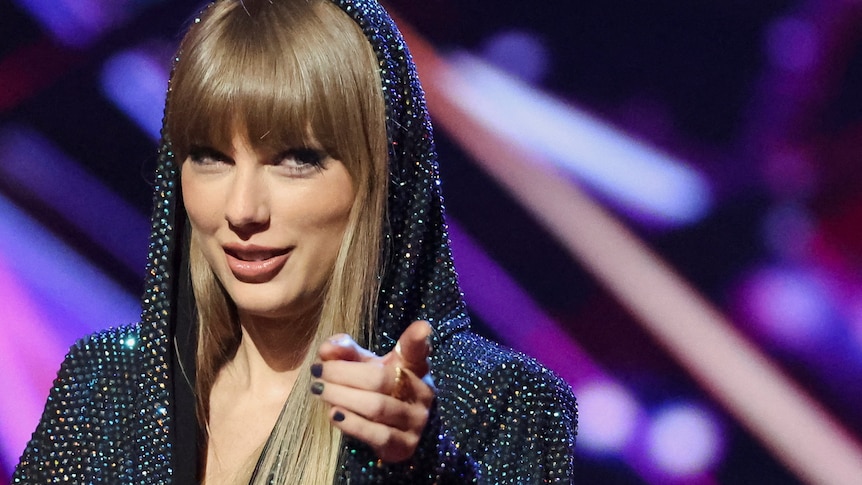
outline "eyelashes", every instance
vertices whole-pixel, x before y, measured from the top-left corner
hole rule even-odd
[[[199,164],[222,162],[226,163],[230,161],[229,157],[222,153],[210,147],[194,145],[189,149],[188,160],[194,163]]]
[[[322,171],[329,156],[324,150],[307,147],[295,147],[287,149],[268,159],[260,162],[287,172],[290,175],[303,175],[310,171]],[[206,168],[214,168],[226,165],[232,165],[236,163],[234,159],[222,152],[211,147],[199,145],[193,145],[189,150],[188,160],[198,166]]]
[[[276,158],[275,163],[281,164],[290,163],[299,166],[304,165],[318,168],[322,168],[324,160],[328,157],[326,153],[321,150],[305,147],[300,148],[292,148],[283,152]]]

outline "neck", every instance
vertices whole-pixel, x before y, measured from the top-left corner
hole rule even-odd
[[[272,430],[292,389],[303,371],[301,367],[310,349],[316,330],[317,318],[305,319],[280,320],[253,318],[240,314],[241,339],[235,353],[220,370],[211,389],[208,416],[206,449],[204,453],[206,482],[235,483],[230,477],[237,477],[250,470]],[[239,481],[247,482],[246,478]]]
[[[286,396],[292,387],[299,369],[310,350],[316,327],[316,318],[296,319],[289,321],[247,316],[240,316],[242,338],[235,354],[225,366],[225,370],[235,379],[237,384],[249,390],[264,389],[269,391],[282,393]]]

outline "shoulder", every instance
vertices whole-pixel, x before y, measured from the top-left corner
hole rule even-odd
[[[131,389],[140,361],[139,325],[134,324],[108,329],[85,336],[73,344],[64,359],[49,396],[48,405],[61,398],[65,404],[76,400],[82,405],[96,405],[102,401],[116,399],[116,395],[131,394]]]
[[[131,449],[129,427],[134,421],[134,404],[140,360],[137,324],[97,332],[78,340],[69,350],[53,384],[41,419],[16,469],[14,483],[47,482],[66,470],[78,470],[82,473],[88,470],[96,477],[121,476],[125,467],[116,464],[124,451]]]
[[[139,355],[139,325],[131,324],[99,331],[81,338],[71,346],[61,366],[58,376],[58,380],[68,379],[75,380],[89,380],[100,374],[108,374],[134,366]]]
[[[542,396],[553,397],[561,401],[571,401],[574,405],[574,398],[570,386],[554,372],[548,369],[532,357],[487,339],[469,331],[453,334],[436,349],[432,358],[436,378],[444,385],[454,384],[463,391],[472,393],[473,389],[480,389],[482,394],[491,384],[495,385],[495,391],[520,395],[523,390],[530,396]]]
[[[99,331],[82,338],[72,345],[62,364],[49,396],[48,406],[60,397],[66,403],[73,401],[78,401],[82,409],[92,406],[100,406],[107,402],[125,400],[130,395],[140,362],[139,325],[134,324]]]
[[[558,376],[531,357],[466,331],[454,334],[439,346],[432,359],[438,390],[440,413],[445,426],[461,449],[465,449],[481,463],[487,479],[498,482],[527,483],[537,478],[554,480],[571,476],[577,427],[577,405],[570,386]]]
[[[140,325],[136,323],[106,329],[90,334],[81,338],[73,344],[68,355],[70,356],[80,353],[85,354],[94,352],[102,352],[107,351],[118,356],[126,354],[137,348],[139,333],[140,335]]]

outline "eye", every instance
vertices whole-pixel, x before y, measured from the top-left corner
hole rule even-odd
[[[303,174],[311,170],[322,170],[324,162],[328,156],[324,151],[317,149],[305,147],[287,149],[276,157],[275,156],[274,164],[279,166],[294,173]]]
[[[298,165],[305,165],[320,166],[327,155],[323,151],[305,147],[288,149],[279,156],[279,163],[290,163]]]
[[[210,147],[202,146],[192,146],[189,151],[189,154],[187,160],[195,164],[204,166],[221,164],[230,162],[230,158],[224,154]]]

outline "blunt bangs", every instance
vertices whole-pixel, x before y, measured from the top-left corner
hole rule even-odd
[[[374,123],[368,120],[383,116],[367,106],[370,90],[381,90],[376,59],[365,37],[353,21],[329,2],[313,1],[313,8],[276,8],[267,0],[244,0],[245,8],[237,1],[218,1],[203,14],[211,19],[193,26],[182,45],[172,81],[167,113],[168,135],[178,160],[182,163],[193,146],[208,146],[224,151],[231,148],[234,135],[244,136],[253,147],[271,152],[299,146],[323,148],[328,154],[342,161],[355,178],[359,163],[373,161],[373,155],[368,152]]]

